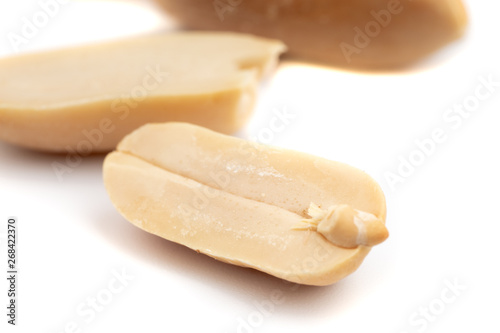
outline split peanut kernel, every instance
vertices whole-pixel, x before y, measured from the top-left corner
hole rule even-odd
[[[281,53],[285,48],[281,42],[243,34],[229,33],[184,32],[136,38],[90,46],[84,46],[35,54],[28,54],[0,60],[0,139],[22,146],[46,151],[83,153],[111,151],[126,134],[145,124],[152,122],[183,121],[198,124],[225,133],[233,133],[243,126],[252,112],[256,97],[259,80],[275,66]]]
[[[126,219],[141,229],[228,263],[253,268],[292,282],[311,285],[328,285],[340,280],[357,269],[372,247],[388,236],[384,224],[386,211],[384,195],[376,182],[364,172],[344,164],[293,151],[253,143],[186,123],[147,124],[125,137],[114,151],[106,157],[103,169],[105,187],[115,207]],[[319,207],[335,207],[323,212]]]

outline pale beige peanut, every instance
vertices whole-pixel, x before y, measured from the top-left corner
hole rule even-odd
[[[421,59],[463,35],[467,22],[466,12],[461,0],[250,0],[233,1],[191,0],[155,0],[183,25],[191,28],[200,29],[246,32],[282,40],[286,43],[292,56],[348,68],[367,68],[374,69],[407,66]]]
[[[83,141],[91,141],[93,152],[112,150],[124,135],[148,122],[183,121],[198,124],[225,133],[235,132],[243,126],[253,109],[259,80],[274,67],[285,47],[281,42],[243,34],[229,33],[184,32],[136,38],[114,42],[18,56],[0,60],[0,139],[26,147],[50,151],[76,150]]]
[[[113,204],[126,219],[142,229],[223,261],[242,266],[254,268],[286,280],[309,285],[326,285],[336,282],[356,270],[372,246],[387,237],[385,226],[385,199],[379,186],[367,174],[350,166],[297,152],[250,143],[244,140],[220,134],[198,126],[182,123],[147,124],[124,138],[115,151],[107,156],[104,165],[104,182]],[[354,244],[359,238],[357,233],[341,231],[336,237],[340,242],[310,228],[298,230],[297,226],[310,217],[307,212],[312,203],[324,209],[340,205],[351,207],[362,214],[377,219],[385,231],[385,236],[369,227],[365,231],[366,239],[377,239],[377,242]],[[339,219],[339,226],[350,222]],[[340,245],[345,240],[349,246]]]

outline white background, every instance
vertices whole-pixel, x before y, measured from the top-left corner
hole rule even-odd
[[[466,37],[412,69],[388,74],[363,74],[284,61],[264,86],[253,118],[240,136],[257,137],[267,127],[275,109],[285,108],[297,115],[284,131],[275,134],[271,144],[302,151],[351,164],[366,171],[380,183],[387,197],[389,239],[371,252],[357,272],[333,286],[293,288],[282,281],[252,270],[227,265],[141,231],[124,220],[113,208],[104,189],[101,177],[102,156],[87,157],[74,171],[59,182],[50,164],[55,161],[64,162],[65,156],[37,153],[0,143],[0,168],[1,270],[6,271],[5,229],[7,217],[13,215],[19,218],[19,291],[18,327],[6,325],[6,279],[0,282],[1,332],[62,332],[74,322],[82,332],[382,332],[500,332],[499,214],[500,194],[500,86],[459,124],[446,122],[443,117],[449,108],[472,99],[481,77],[500,82],[499,3],[489,0],[467,1],[470,23]],[[175,27],[151,3],[138,1],[79,1],[62,6],[55,17],[18,52],[25,52],[171,29]],[[37,1],[0,1],[0,58],[16,54],[7,38],[9,32],[19,33],[25,17],[31,17],[40,8]],[[392,189],[386,178],[387,171],[396,173],[401,158],[408,159],[418,149],[415,141],[431,138],[433,130],[441,128],[447,137],[413,172]],[[103,297],[116,272],[124,270],[134,278],[93,317],[79,314],[90,297]],[[282,293],[282,302],[268,306],[273,292]],[[430,307],[432,317],[425,319],[418,313]],[[463,288],[455,292],[448,290],[449,283],[457,283]]]

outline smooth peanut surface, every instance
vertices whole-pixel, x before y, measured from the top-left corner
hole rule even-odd
[[[226,1],[198,0],[156,0],[158,4],[183,25],[189,28],[246,32],[282,40],[287,44],[291,55],[304,59],[322,62],[340,67],[374,69],[401,67],[414,63],[461,36],[467,23],[466,13],[461,0],[284,0],[242,0]]]
[[[137,38],[104,44],[30,54],[0,60],[0,139],[22,146],[50,151],[77,151],[83,153],[112,150],[126,134],[148,122],[183,121],[199,124],[224,133],[231,133],[237,130],[245,123],[253,108],[258,83],[263,74],[272,69],[284,47],[281,42],[241,34],[225,33],[187,32]]]
[[[257,144],[211,131],[194,125],[182,123],[146,124],[124,138],[115,151],[107,156],[104,163],[104,182],[111,200],[119,212],[130,222],[142,229],[228,263],[254,268],[289,281],[313,285],[326,285],[336,282],[356,270],[373,245],[388,237],[384,224],[385,218],[385,200],[380,188],[367,174],[350,166],[301,153]],[[317,221],[317,228],[311,227],[311,220]],[[356,211],[350,215],[345,213],[351,208]]]

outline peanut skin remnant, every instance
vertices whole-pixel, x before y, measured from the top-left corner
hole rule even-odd
[[[198,124],[225,133],[235,132],[243,126],[251,114],[255,101],[259,80],[276,65],[280,53],[284,51],[284,45],[278,41],[260,38],[249,35],[232,33],[185,32],[135,38],[114,42],[18,56],[0,60],[0,139],[22,146],[47,151],[77,153],[84,156],[92,152],[111,151],[124,136],[142,125],[150,122],[183,121]]]
[[[292,56],[346,68],[385,69],[407,66],[427,56],[463,35],[467,22],[466,13],[461,0],[233,0],[155,0],[159,5],[186,27],[200,29],[246,32],[262,36],[280,39],[286,43]]]
[[[265,146],[217,133],[207,129],[186,123],[147,124],[124,138],[115,151],[107,156],[104,163],[104,183],[113,204],[126,219],[141,229],[228,263],[253,268],[292,282],[311,285],[326,285],[334,283],[355,271],[373,246],[385,240],[388,234],[384,224],[386,211],[384,195],[376,182],[364,172],[344,164],[293,151]]]

